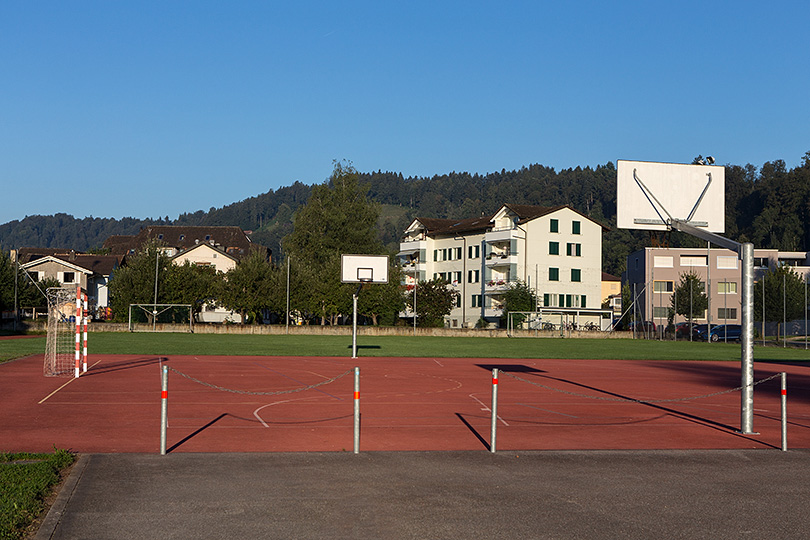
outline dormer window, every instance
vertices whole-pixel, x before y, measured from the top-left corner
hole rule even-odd
[[[158,236],[158,240],[163,240],[164,236],[163,234],[159,234]]]
[[[185,239],[185,235],[183,234],[181,234],[179,238],[180,241],[183,241]]]

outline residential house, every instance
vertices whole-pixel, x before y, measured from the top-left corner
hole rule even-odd
[[[612,312],[614,317],[618,317],[621,316],[622,309],[621,300],[621,278],[602,271],[602,303],[603,305],[607,303],[608,307]]]
[[[88,254],[65,249],[43,248],[22,248],[18,251],[12,250],[12,259],[19,261],[21,269],[25,270],[32,279],[41,281],[48,278],[56,279],[63,287],[80,287],[85,290],[88,296],[88,308],[93,318],[100,319],[107,318],[109,311],[109,303],[108,284],[114,272],[122,263],[123,256]]]
[[[601,306],[601,225],[567,206],[546,207],[523,205],[504,204],[494,215],[462,220],[416,218],[405,231],[399,253],[405,275],[405,285],[412,286],[419,280],[442,278],[459,293],[457,304],[445,321],[448,327],[473,327],[481,318],[488,323],[496,323],[502,314],[504,294],[513,283],[521,281],[534,291],[539,299],[537,309],[584,322],[585,318],[598,319]]]

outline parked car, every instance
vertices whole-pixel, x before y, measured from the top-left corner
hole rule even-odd
[[[695,329],[698,325],[694,323],[685,322],[681,322],[676,324],[675,329],[675,334],[677,339],[688,339],[690,331],[694,333]]]
[[[632,332],[634,331],[643,333],[650,332],[655,332],[656,326],[654,322],[650,321],[639,321],[635,322],[631,322],[628,326],[628,330]]]
[[[699,340],[700,338],[700,334],[706,332],[708,328],[708,325],[704,324],[698,324],[700,325],[695,325],[692,330],[692,339],[695,340]]]
[[[720,325],[712,327],[710,332],[703,331],[699,335],[699,340],[715,342],[724,341],[741,341],[741,325],[731,324],[726,325]]]

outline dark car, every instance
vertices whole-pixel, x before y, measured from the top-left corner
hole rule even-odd
[[[704,331],[699,334],[699,339],[706,341],[716,342],[723,341],[741,341],[741,325],[731,324],[727,325],[720,325],[712,327],[711,331],[709,332]]]
[[[706,332],[708,328],[708,325],[704,324],[698,324],[700,325],[695,325],[692,330],[692,338],[693,340],[697,340],[701,339],[700,336],[701,334]]]
[[[690,331],[694,334],[695,330],[698,325],[694,323],[685,322],[681,322],[676,324],[675,328],[675,332],[676,338],[681,339],[689,339]]]
[[[657,326],[651,321],[638,321],[636,322],[631,322],[628,326],[628,330],[632,332],[633,331],[641,333],[651,332],[655,332]]]

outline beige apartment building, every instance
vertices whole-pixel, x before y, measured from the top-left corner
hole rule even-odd
[[[495,324],[503,313],[503,294],[516,280],[526,284],[537,294],[539,310],[552,308],[569,314],[583,323],[588,317],[598,321],[602,298],[602,273],[601,268],[602,226],[567,206],[547,207],[505,204],[493,215],[461,220],[416,218],[404,233],[399,254],[405,276],[405,285],[411,286],[418,281],[442,277],[458,294],[457,304],[445,321],[447,327],[473,327],[481,319]],[[403,317],[413,317],[407,311]]]
[[[692,315],[696,321],[703,324],[741,324],[741,263],[738,255],[730,250],[718,248],[645,248],[628,255],[625,279],[637,299],[635,309],[641,320],[654,322],[657,326],[666,325],[673,294],[682,274],[693,272],[700,276],[709,298],[709,307],[706,311]],[[754,249],[754,279],[758,280],[766,271],[779,265],[788,265],[805,278],[810,272],[810,266],[807,252],[784,252],[768,249]],[[676,314],[674,322],[681,322],[687,319]]]

